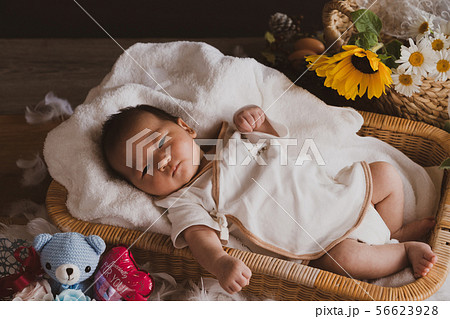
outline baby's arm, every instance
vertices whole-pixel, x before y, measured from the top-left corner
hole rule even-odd
[[[264,111],[259,107],[255,105],[251,105],[243,108],[236,112],[233,118],[234,123],[239,131],[245,133],[256,131],[267,133],[275,136],[279,136],[278,134],[266,118]]]
[[[184,237],[188,244],[194,256],[197,260],[204,268],[217,277],[221,286],[229,293],[239,292],[242,288],[249,284],[251,274],[251,270],[240,260],[234,257],[230,256],[223,250],[222,245],[215,231],[206,226],[197,226],[188,227],[184,232]]]

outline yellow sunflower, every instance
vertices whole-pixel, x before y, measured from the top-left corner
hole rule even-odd
[[[342,47],[344,51],[331,57],[327,57],[315,55],[309,56],[306,59],[309,63],[310,70],[315,70],[318,76],[326,78],[324,85],[333,88],[341,95],[348,99],[354,100],[357,94],[361,97],[367,92],[368,98],[376,97],[380,97],[382,93],[385,93],[385,86],[389,87],[392,82],[391,71],[388,67],[381,62],[376,53],[369,50],[365,50],[355,45],[347,45]]]

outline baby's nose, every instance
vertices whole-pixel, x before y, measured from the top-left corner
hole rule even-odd
[[[168,154],[164,153],[161,160],[158,163],[158,170],[160,171],[164,171],[168,164],[171,160],[171,158],[170,154]]]

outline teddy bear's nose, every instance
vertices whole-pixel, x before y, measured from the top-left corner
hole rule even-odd
[[[69,276],[73,273],[73,268],[67,268],[66,271]]]

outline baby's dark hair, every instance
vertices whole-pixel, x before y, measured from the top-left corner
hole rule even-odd
[[[122,178],[111,166],[108,159],[108,152],[114,148],[119,140],[129,129],[134,119],[143,112],[148,112],[154,115],[160,119],[177,123],[177,118],[166,112],[153,106],[142,104],[135,107],[132,106],[120,109],[118,113],[110,115],[103,125],[101,135],[101,146],[103,157],[108,166],[109,172],[118,177]]]

